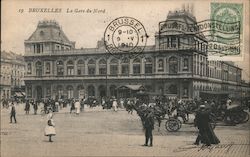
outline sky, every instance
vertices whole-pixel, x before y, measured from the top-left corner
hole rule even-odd
[[[210,1],[190,0],[176,0],[172,1],[168,0],[164,1],[163,0],[155,1],[106,1],[85,1],[73,0],[69,1],[63,0],[53,0],[49,1],[45,0],[38,0],[34,1],[28,0],[17,1],[13,0],[2,0],[1,11],[1,50],[10,51],[20,54],[24,54],[24,41],[28,39],[35,30],[39,21],[44,20],[56,20],[62,28],[67,37],[72,41],[76,41],[76,48],[93,48],[97,46],[97,41],[103,38],[106,26],[115,18],[123,16],[127,16],[135,18],[143,24],[149,37],[148,40],[147,45],[154,45],[155,41],[154,36],[158,29],[158,23],[165,20],[169,11],[172,11],[182,9],[182,5],[193,5],[194,10],[193,13],[198,22],[210,18]],[[243,78],[246,80],[250,80],[249,68],[250,66],[249,61],[249,22],[245,18],[244,31],[248,36],[245,36],[244,53],[244,61],[236,62],[243,70]],[[60,13],[52,13],[30,12],[28,11],[33,8],[58,8],[62,10]],[[79,9],[77,10],[96,9],[102,11],[99,13],[67,13],[67,9],[72,10]],[[249,0],[238,0],[237,3],[242,2],[249,11]],[[249,17],[248,11],[244,12],[246,17]],[[227,2],[234,2],[231,0],[227,0]]]

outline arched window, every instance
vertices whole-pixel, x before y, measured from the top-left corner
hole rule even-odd
[[[158,72],[163,72],[164,70],[164,63],[163,59],[159,59],[158,62]]]
[[[184,63],[183,68],[183,70],[188,71],[189,65],[188,58],[184,58],[183,63]]]
[[[88,86],[88,96],[95,96],[95,89],[93,85],[89,85],[91,86]]]
[[[84,61],[83,60],[79,60],[77,63],[77,74],[80,75],[84,75],[85,70],[83,69],[85,68]]]
[[[57,63],[57,75],[60,76],[64,75],[64,66],[63,61],[57,61],[56,65]]]
[[[99,74],[102,75],[106,75],[106,61],[103,59],[102,58],[99,62]]]
[[[27,74],[32,74],[32,67],[31,63],[28,63],[27,66]]]
[[[39,61],[37,61],[36,64],[36,76],[42,76],[42,63]]]
[[[67,95],[68,99],[70,99],[74,97],[73,94],[73,88],[70,84],[68,87],[67,85]]]
[[[116,59],[112,59],[110,62],[110,74],[113,75],[117,75],[118,73],[118,60]]]
[[[169,60],[169,73],[172,74],[177,74],[178,70],[178,62],[176,57],[171,57]]]
[[[89,59],[88,66],[88,74],[91,75],[95,75],[95,69],[96,67],[95,62],[92,58],[90,61]]]
[[[140,60],[141,59],[137,58],[135,60],[134,58],[133,65],[133,74],[140,74]]]
[[[46,62],[45,66],[46,70],[45,72],[46,74],[50,74],[51,69],[50,66],[50,62]]]
[[[145,60],[145,74],[152,74],[153,72],[153,63],[151,58],[145,58],[144,62]]]
[[[121,62],[121,69],[122,71],[120,72],[124,75],[128,75],[129,73],[129,59],[127,58],[123,58]]]
[[[74,75],[74,64],[72,60],[69,60],[67,63],[67,75]]]

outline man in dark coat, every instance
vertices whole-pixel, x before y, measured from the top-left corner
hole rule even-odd
[[[11,104],[10,118],[10,123],[12,123],[12,117],[14,119],[15,123],[17,123],[16,118],[16,111],[13,101]]]
[[[142,146],[148,146],[148,140],[149,142],[150,140],[150,144],[149,146],[152,147],[153,145],[153,137],[152,132],[154,128],[154,118],[153,109],[152,109],[149,107],[145,112],[145,116],[143,118],[143,126],[145,130],[145,144]]]
[[[25,106],[25,110],[26,114],[29,114],[30,106],[30,104],[28,100],[27,99]]]
[[[32,103],[34,111],[35,116],[37,114],[38,106],[38,101],[34,102],[33,100]]]
[[[200,105],[200,108],[196,114],[195,119],[195,125],[198,127],[199,131],[198,135],[194,144],[197,145],[199,145],[200,142],[205,144],[206,146],[210,146],[212,144],[216,144],[220,143],[219,139],[216,136],[212,128],[210,123],[209,112],[206,110],[205,105]]]

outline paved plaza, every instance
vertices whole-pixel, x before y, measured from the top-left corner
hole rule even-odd
[[[1,157],[8,157],[15,156],[19,157],[52,156],[185,156],[190,157],[194,156],[229,157],[246,157],[250,156],[250,145],[249,141],[250,137],[249,126],[250,122],[234,126],[226,126],[220,125],[216,127],[215,132],[221,142],[219,145],[213,145],[209,147],[198,146],[192,145],[197,135],[197,129],[190,124],[183,125],[181,129],[177,132],[168,132],[164,127],[164,121],[160,130],[155,125],[153,147],[143,147],[144,141],[144,135],[141,124],[140,119],[135,112],[132,115],[123,110],[116,112],[109,110],[103,110],[99,107],[95,108],[86,108],[85,111],[78,116],[74,114],[69,114],[69,108],[65,108],[56,113],[54,117],[57,135],[53,138],[54,142],[48,142],[48,138],[44,136],[44,130],[46,123],[46,116],[34,115],[32,108],[30,115],[25,115],[23,104],[17,107],[17,124],[9,124],[9,111],[6,109],[1,109]]]

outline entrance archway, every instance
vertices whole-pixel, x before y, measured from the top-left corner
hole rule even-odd
[[[36,89],[37,97],[35,97],[39,100],[41,100],[43,98],[42,91],[42,87],[41,86],[37,86]]]
[[[100,98],[108,96],[106,94],[106,87],[104,85],[100,85],[98,88]]]

